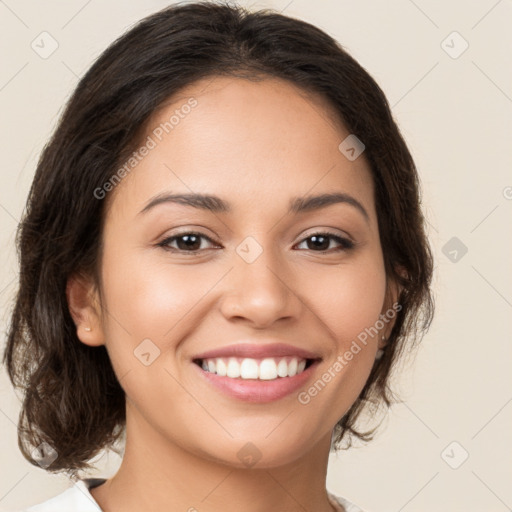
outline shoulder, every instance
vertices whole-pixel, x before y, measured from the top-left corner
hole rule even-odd
[[[330,499],[332,504],[338,507],[339,512],[366,512],[359,507],[345,498],[337,496],[329,492],[328,491],[328,495]]]
[[[91,478],[78,481],[72,486],[55,496],[43,502],[31,506],[16,512],[103,512],[92,496],[89,491],[90,488],[100,484],[104,479],[95,479]]]

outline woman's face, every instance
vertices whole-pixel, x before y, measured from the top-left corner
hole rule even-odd
[[[333,427],[356,400],[370,373],[381,336],[389,332],[390,323],[376,335],[368,332],[391,306],[385,302],[386,280],[369,168],[365,157],[338,149],[349,133],[334,117],[322,98],[305,94],[287,82],[270,78],[259,82],[219,77],[198,82],[185,89],[153,117],[135,160],[127,164],[126,175],[111,193],[105,222],[101,273],[103,318],[85,343],[105,344],[117,376],[127,396],[127,416],[160,441],[169,442],[201,457],[241,467],[256,459],[260,468],[289,463],[329,440]],[[174,202],[168,196],[178,194],[216,196],[206,201]],[[342,201],[304,203],[312,196],[340,193]]]

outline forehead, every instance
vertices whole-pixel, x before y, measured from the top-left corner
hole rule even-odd
[[[351,162],[337,148],[349,133],[325,97],[305,91],[293,84],[281,79],[265,78],[258,81],[232,77],[210,77],[189,85],[167,101],[149,119],[139,147],[151,147],[129,171],[114,191],[114,205],[122,197],[126,207],[139,208],[150,196],[163,192],[193,192],[214,194],[228,199],[234,206],[260,208],[281,204],[287,207],[289,197],[293,197],[330,191],[349,192],[364,202],[369,213],[373,213],[373,181],[364,155]]]

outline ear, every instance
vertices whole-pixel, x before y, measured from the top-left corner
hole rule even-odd
[[[77,329],[77,336],[84,344],[92,346],[99,346],[104,344],[104,336],[100,303],[96,287],[93,282],[92,278],[84,276],[80,274],[75,274],[68,278],[66,289],[66,294],[69,310]]]
[[[398,301],[403,288],[394,277],[388,276],[387,281],[386,294],[383,308],[381,314],[385,316],[386,325],[380,334],[380,338],[378,344],[378,348],[382,349],[386,346],[396,320],[396,318],[402,308]],[[408,273],[402,268],[398,268],[397,271],[401,276],[406,277]],[[384,336],[384,341],[381,337]]]

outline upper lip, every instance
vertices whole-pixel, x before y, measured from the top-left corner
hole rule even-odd
[[[196,355],[192,359],[205,359],[225,357],[257,358],[276,357],[282,357],[286,356],[295,357],[306,359],[318,359],[321,357],[317,354],[297,347],[292,345],[281,343],[268,343],[264,344],[260,343],[244,343],[234,344],[207,351]]]

